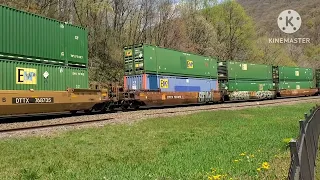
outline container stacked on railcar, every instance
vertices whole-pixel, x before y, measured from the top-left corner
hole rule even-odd
[[[271,99],[275,97],[275,93],[274,89],[272,71],[272,66],[259,64],[255,64],[243,62],[222,61],[218,63],[219,81],[220,85],[220,89],[225,92],[224,95],[226,99],[231,100],[237,100],[260,99]]]
[[[280,96],[288,96],[307,95],[312,95],[316,94],[318,90],[316,88],[314,81],[314,72],[312,68],[292,67],[282,66],[278,66],[280,67],[277,67],[279,76],[278,75],[279,80],[278,87]]]
[[[279,89],[305,89],[314,88],[313,81],[313,70],[310,68],[292,67],[288,67],[282,66],[280,67],[279,68],[279,81],[280,79],[279,85]]]
[[[84,28],[22,11],[1,5],[0,8],[0,20],[1,24],[0,31],[0,65],[1,75],[0,90],[25,90],[29,89],[40,90],[55,90],[60,91],[69,88],[88,88],[88,72],[87,68],[88,60],[88,53],[87,48],[88,44],[87,37],[87,32]]]
[[[124,48],[125,73],[124,82],[124,86],[126,89],[147,90],[152,90],[161,89],[161,91],[180,92],[195,92],[215,90],[217,89],[217,63],[216,59],[173,50],[149,45],[141,44],[139,45],[128,46]]]
[[[193,54],[145,44],[139,44],[135,45],[124,47],[124,62],[125,66],[124,87],[126,89],[138,91],[161,91],[159,98],[153,97],[160,100],[154,104],[164,103],[161,101],[174,102],[187,101],[192,103],[207,102],[213,101],[214,97],[213,92],[218,91],[217,70],[217,59]],[[144,97],[144,101],[151,100],[149,94],[148,99]],[[172,96],[167,93],[178,93],[178,94]],[[171,100],[173,99],[182,99],[180,100]]]

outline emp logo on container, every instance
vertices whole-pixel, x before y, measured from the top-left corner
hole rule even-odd
[[[125,56],[132,56],[132,50],[128,50],[125,52]]]
[[[191,60],[187,60],[187,68],[193,68],[193,61]]]
[[[37,84],[37,70],[35,69],[27,68],[23,68],[17,67],[16,70],[16,84]]]
[[[169,88],[168,79],[160,79],[160,88]]]

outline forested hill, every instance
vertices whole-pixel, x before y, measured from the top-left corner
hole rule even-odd
[[[174,49],[210,56],[214,56],[224,60],[234,60],[268,64],[313,67],[320,67],[320,0],[223,0],[114,0],[0,0],[1,4],[82,26],[87,28],[89,32],[89,52],[90,80],[101,82],[116,81],[122,80],[123,71],[122,46],[142,42]],[[289,36],[279,30],[277,23],[277,18],[280,12],[287,9],[297,10],[302,18],[302,27],[295,33]],[[280,37],[305,37],[311,39],[311,44],[279,44],[269,43],[268,38],[278,38]]]
[[[271,33],[279,30],[278,28],[276,19],[283,10],[290,9],[297,11],[301,15],[302,19],[302,24],[301,29],[297,33],[300,35],[305,35],[311,38],[318,38],[317,40],[319,44],[319,37],[314,37],[315,35],[310,31],[309,27],[313,25],[319,24],[320,14],[320,0],[237,0],[237,2],[241,4],[245,9],[248,14],[253,18],[260,33],[260,35],[266,33]],[[318,20],[318,22],[315,21]]]
[[[279,47],[283,48],[293,62],[300,66],[319,67],[320,55],[320,0],[237,0],[238,3],[242,5],[245,9],[248,15],[252,17],[255,23],[256,28],[258,37],[265,37],[272,38],[284,37],[299,38],[301,37],[310,38],[312,44],[300,44],[282,45]],[[297,32],[292,35],[286,35],[282,33],[278,27],[277,23],[277,19],[279,15],[282,11],[287,9],[291,9],[296,11],[300,14],[302,21],[301,27]]]

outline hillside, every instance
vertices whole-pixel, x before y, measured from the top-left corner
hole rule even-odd
[[[302,19],[302,24],[300,29],[295,33],[293,37],[302,37],[314,38],[312,43],[319,44],[319,29],[316,33],[312,27],[319,25],[320,13],[320,0],[267,0],[237,0],[245,9],[248,14],[253,18],[255,22],[260,36],[266,34],[270,36],[281,36],[285,35],[283,34],[278,27],[277,23],[277,19],[280,13],[284,10],[288,9],[292,9],[298,12]]]
[[[260,38],[264,37],[267,45],[268,48],[268,44],[266,41],[270,38],[310,38],[311,44],[279,44],[278,49],[282,51],[290,57],[288,58],[298,66],[313,67],[320,68],[320,0],[305,0],[303,1],[297,0],[238,0],[236,1],[243,6],[249,16],[253,18],[257,30],[257,34]],[[302,21],[300,29],[296,32],[292,34],[285,34],[278,28],[277,19],[281,12],[288,9],[296,10],[300,14]]]

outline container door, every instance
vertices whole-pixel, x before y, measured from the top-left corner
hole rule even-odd
[[[125,75],[133,75],[134,73],[133,69],[134,65],[133,60],[134,59],[133,56],[133,47],[131,46],[127,46],[129,47],[124,47],[123,54],[124,61],[124,65]]]
[[[65,40],[66,50],[65,55],[66,59],[68,62],[68,64],[71,64],[79,66],[86,66],[87,64],[88,56],[87,58],[87,53],[88,49],[86,49],[87,40],[87,36],[86,31],[85,29],[68,24],[66,24],[64,30],[65,28]]]
[[[144,72],[144,49],[143,45],[136,45],[134,46],[133,47],[133,60],[134,70],[134,74],[143,74]]]

